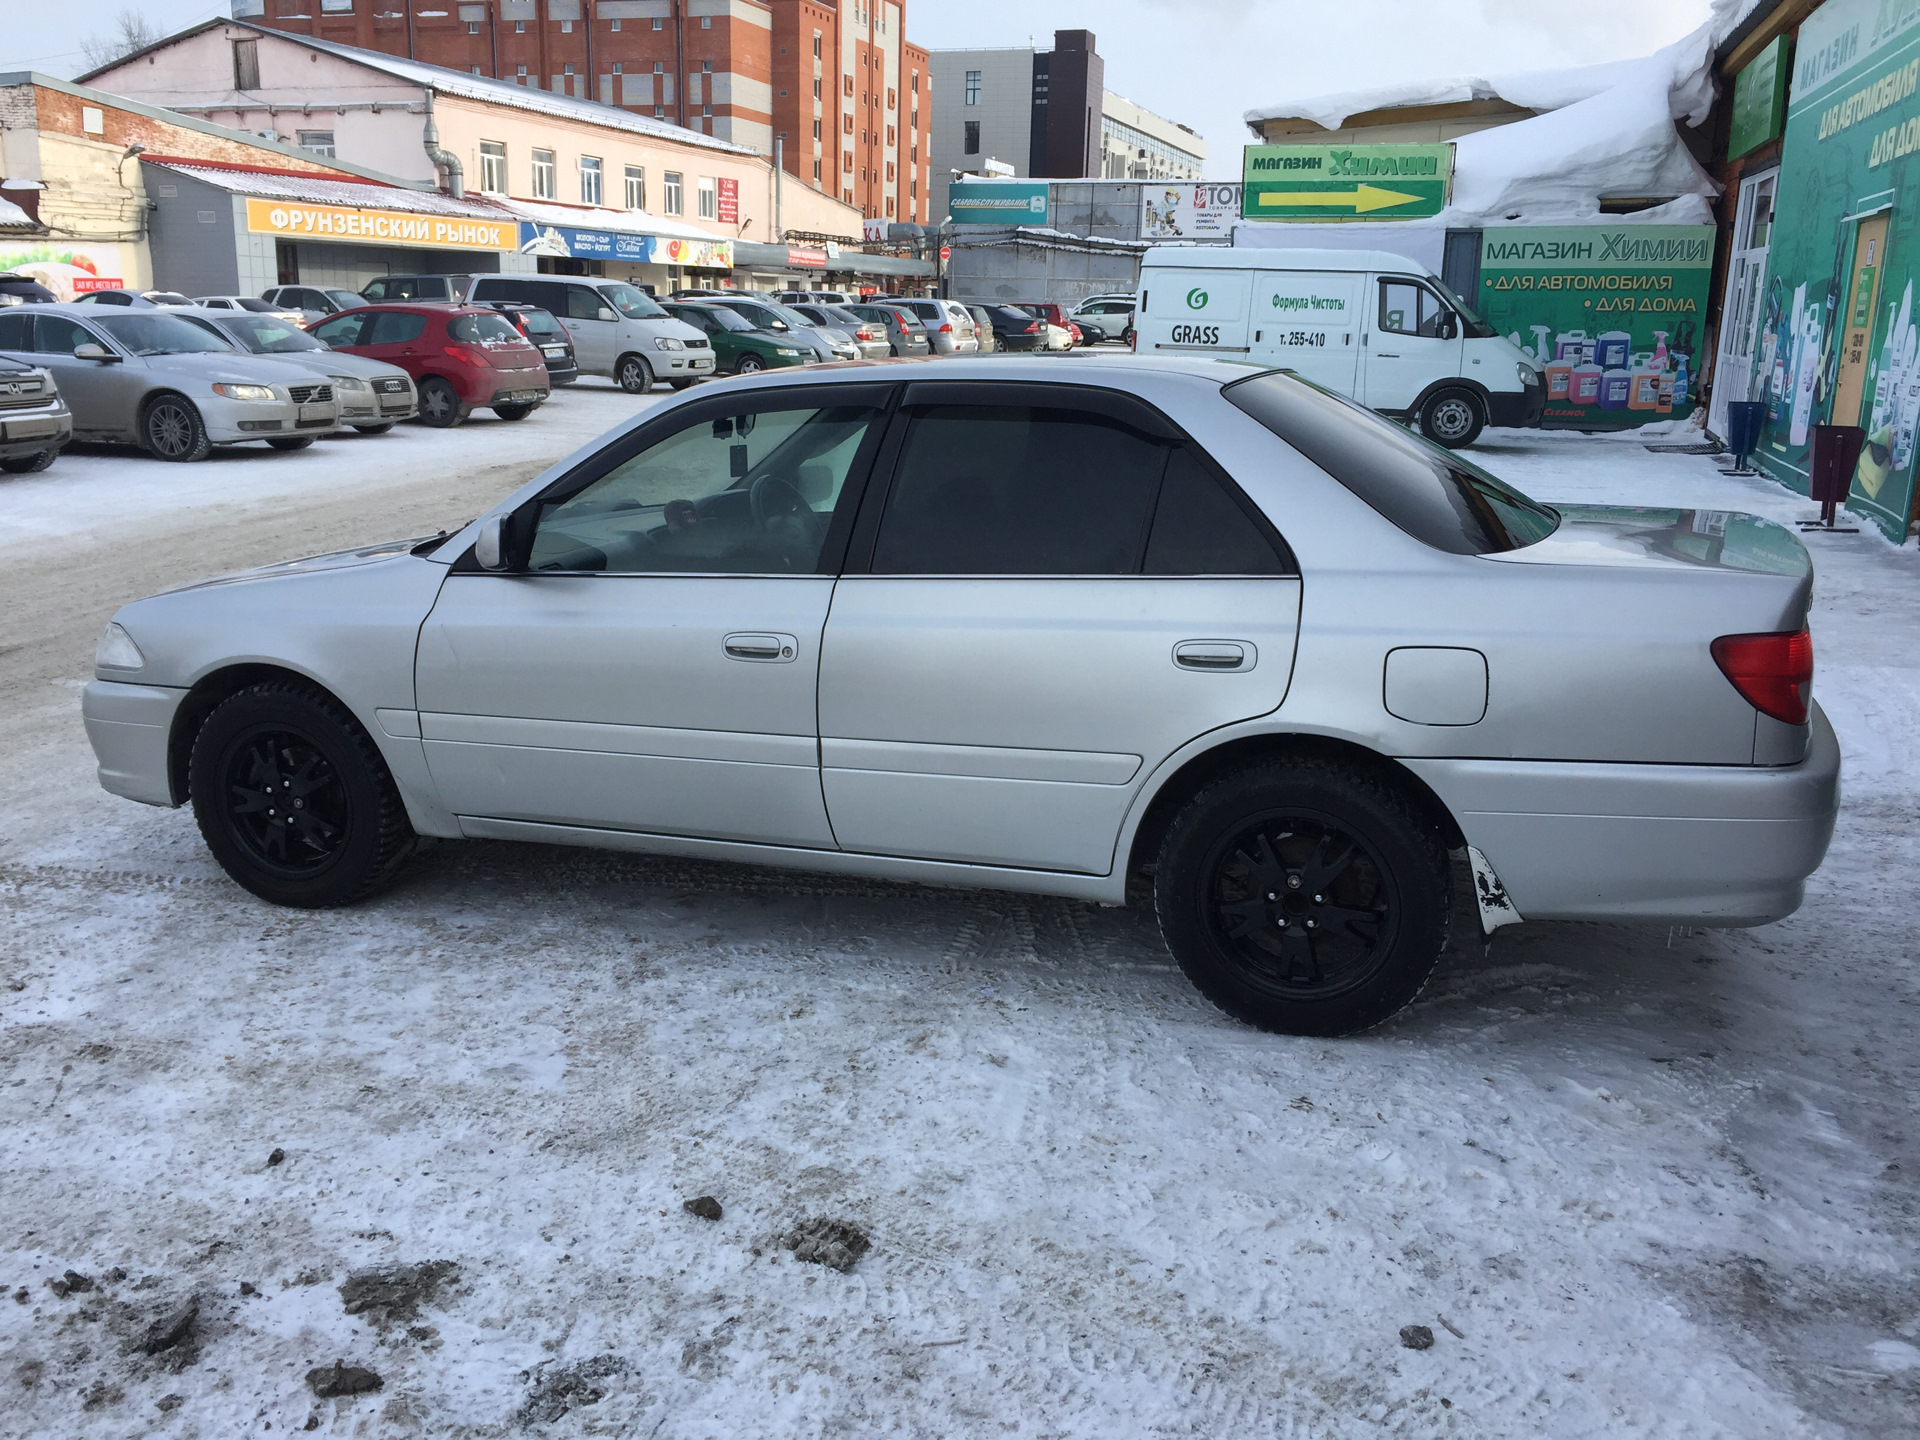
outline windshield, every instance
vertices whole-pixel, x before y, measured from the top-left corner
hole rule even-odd
[[[772,305],[759,303],[731,303],[725,307],[748,320],[753,327],[763,329],[790,328],[778,309]]]
[[[100,316],[94,322],[130,353],[139,357],[174,354],[231,352],[239,347],[218,335],[211,326],[204,327],[186,318],[155,312],[136,312]]]
[[[772,311],[789,325],[795,328],[804,328],[817,324],[790,307],[780,304],[769,304],[766,308]]]
[[[449,339],[467,343],[490,343],[523,342],[522,334],[508,321],[494,312],[483,315],[461,315],[447,322],[446,332]]]
[[[1460,314],[1463,320],[1465,338],[1497,338],[1498,332],[1480,317],[1471,306],[1437,277],[1428,276],[1426,281],[1443,296]]]
[[[716,305],[701,312],[711,317],[723,329],[734,332],[750,332],[756,328],[750,321],[729,307]]]
[[[220,328],[253,353],[294,353],[328,350],[326,346],[304,331],[276,319],[246,315],[221,320]]]
[[[1462,555],[1490,554],[1522,548],[1549,536],[1560,522],[1558,513],[1520,493],[1474,465],[1351,400],[1285,372],[1271,371],[1229,384],[1222,392],[1227,400],[1259,422],[1405,532],[1435,549]]]
[[[328,288],[319,292],[343,309],[366,306],[369,302],[362,296],[354,292]]]
[[[665,318],[666,312],[643,292],[633,286],[621,283],[596,286],[600,295],[628,318]]]

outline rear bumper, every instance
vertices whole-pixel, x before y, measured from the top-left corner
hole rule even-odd
[[[1788,916],[1801,904],[1805,880],[1822,862],[1832,836],[1839,804],[1840,752],[1833,729],[1816,705],[1807,758],[1792,766],[1690,766],[1412,759],[1403,762],[1430,785],[1494,868],[1524,919],[1601,920],[1728,926],[1762,925]]]
[[[1542,420],[1546,393],[1544,385],[1530,385],[1517,392],[1490,392],[1488,396],[1489,425],[1502,428],[1538,428]]]
[[[84,724],[97,761],[100,785],[111,793],[151,805],[170,807],[177,803],[171,792],[168,770],[168,748],[174,716],[188,692],[184,689],[94,680],[83,689],[82,706]]]

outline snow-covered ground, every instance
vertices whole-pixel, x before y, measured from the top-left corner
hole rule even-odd
[[[197,574],[458,521],[637,402],[582,390],[529,420],[178,468],[96,453],[0,489],[0,1291],[0,1436],[230,1436],[309,1427],[334,1435],[935,1436],[1908,1436],[1920,1429],[1920,1291],[1916,1290],[1916,755],[1920,750],[1920,557],[1868,535],[1816,538],[1818,691],[1845,744],[1847,804],[1831,856],[1790,921],[1747,933],[1530,923],[1453,956],[1419,1005],[1377,1032],[1344,1042],[1280,1039],[1237,1026],[1196,997],[1139,911],[500,844],[441,845],[372,905],[317,915],[271,909],[236,890],[210,863],[188,813],[145,810],[99,793],[75,709],[98,626],[119,599]],[[1806,503],[1702,457],[1649,453],[1637,440],[1503,433],[1479,449],[1481,462],[1543,498],[1746,509],[1791,519]],[[779,1239],[814,1216],[856,1225],[873,1245],[848,1274],[797,1261]],[[377,1393],[316,1400],[306,1374],[340,1360],[382,1376]],[[369,1294],[350,1272],[426,1265]],[[682,1210],[701,1194],[721,1201],[718,1222]],[[1431,1349],[1402,1347],[1409,1325],[1431,1328]]]

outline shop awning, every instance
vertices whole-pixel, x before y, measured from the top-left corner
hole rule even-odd
[[[247,231],[289,239],[499,252],[519,248],[518,219],[494,201],[476,198],[457,199],[439,192],[340,180],[321,176],[220,167],[146,156],[142,164],[158,171],[169,171],[245,198]]]

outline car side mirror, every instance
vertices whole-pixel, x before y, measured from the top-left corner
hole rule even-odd
[[[89,342],[77,346],[72,353],[75,358],[113,363],[120,361],[122,357],[97,343]]]
[[[507,516],[495,513],[482,520],[474,545],[475,562],[485,571],[502,572],[509,568],[505,530]]]
[[[597,312],[596,319],[605,322],[612,322],[617,318],[613,309],[603,306]]]

